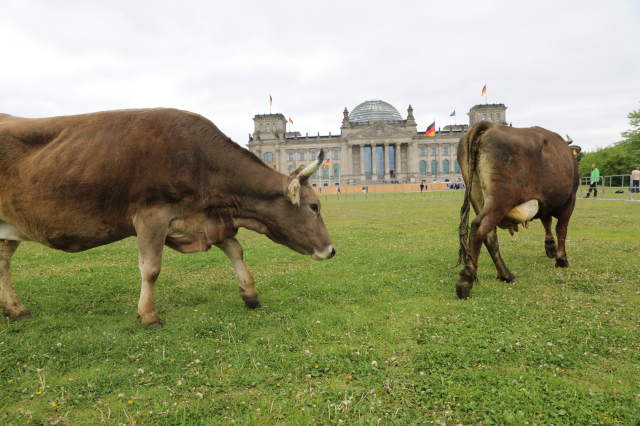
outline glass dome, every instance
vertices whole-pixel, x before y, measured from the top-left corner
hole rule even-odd
[[[353,109],[349,115],[349,121],[358,123],[360,122],[379,121],[381,120],[395,122],[403,120],[402,116],[398,112],[395,107],[381,100],[369,100],[360,104]]]

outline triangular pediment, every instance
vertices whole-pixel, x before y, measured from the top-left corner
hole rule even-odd
[[[384,122],[374,122],[374,123],[355,133],[349,135],[349,139],[362,139],[364,138],[369,139],[382,138],[380,139],[395,138],[411,138],[413,135],[408,131],[399,129],[391,126]]]

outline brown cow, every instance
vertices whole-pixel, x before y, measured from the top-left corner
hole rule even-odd
[[[253,279],[244,262],[242,248],[235,237],[240,226],[265,235],[273,241],[318,260],[329,259],[335,255],[335,249],[321,217],[319,200],[309,184],[309,177],[318,169],[324,156],[322,152],[315,163],[293,176],[287,176],[270,168],[254,155],[229,139],[210,121],[197,114],[173,109],[147,109],[115,111],[53,118],[29,119],[0,114],[0,240],[0,299],[3,315],[15,320],[31,316],[31,312],[20,303],[12,285],[9,271],[11,258],[21,241],[35,241],[52,248],[70,252],[78,252],[117,241],[132,236],[137,236],[142,284],[138,312],[142,325],[159,326],[165,325],[155,311],[154,284],[159,276],[164,245],[183,253],[206,251],[214,244],[228,256],[236,272],[244,301],[251,309],[259,306]]]
[[[461,137],[458,147],[458,160],[466,186],[465,199],[461,210],[459,263],[464,266],[456,283],[458,298],[467,299],[477,276],[477,262],[482,244],[484,243],[493,260],[498,272],[497,278],[507,282],[513,281],[515,277],[508,269],[500,256],[496,226],[509,230],[512,235],[518,230],[518,224],[528,225],[529,221],[539,218],[546,230],[545,247],[547,256],[556,260],[555,267],[569,267],[565,250],[565,238],[570,217],[574,208],[579,179],[578,164],[574,156],[580,151],[579,147],[568,148],[568,144],[557,134],[539,127],[525,128],[515,128],[482,121],[475,125]],[[552,216],[557,218],[556,234],[558,239],[557,247],[551,230]],[[473,206],[476,216],[472,222],[469,237],[469,203]]]

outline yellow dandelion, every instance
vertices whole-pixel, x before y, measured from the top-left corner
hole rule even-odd
[[[10,384],[14,381],[11,380],[8,380],[7,383]]]
[[[134,401],[132,400],[128,400],[128,404],[130,404],[130,405],[134,403]]]
[[[280,387],[280,383],[278,383],[277,386]]]
[[[349,377],[348,375],[348,379],[351,380],[352,378],[351,374]]]
[[[57,407],[57,404],[54,402],[53,402],[50,404],[54,407]]]
[[[37,391],[36,393],[37,395],[41,395],[42,393],[42,391]]]

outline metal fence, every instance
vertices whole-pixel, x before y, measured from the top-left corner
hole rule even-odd
[[[630,175],[612,175],[608,176],[601,176],[595,187],[591,187],[591,177],[582,177],[580,180],[580,187],[577,195],[579,199],[617,200],[632,201],[640,201],[640,189],[633,186],[633,182]]]
[[[455,183],[428,183],[421,189],[419,184],[407,183],[405,184],[352,185],[313,187],[317,194],[326,200],[347,201],[351,200],[404,199],[441,199],[464,198],[464,185],[460,183],[461,189],[451,189]],[[611,176],[601,176],[596,188],[597,196],[592,193],[587,197],[590,186],[590,177],[580,177],[580,184],[577,194],[577,199],[586,199],[632,201],[640,201],[640,189],[635,193],[630,175],[613,175]]]

